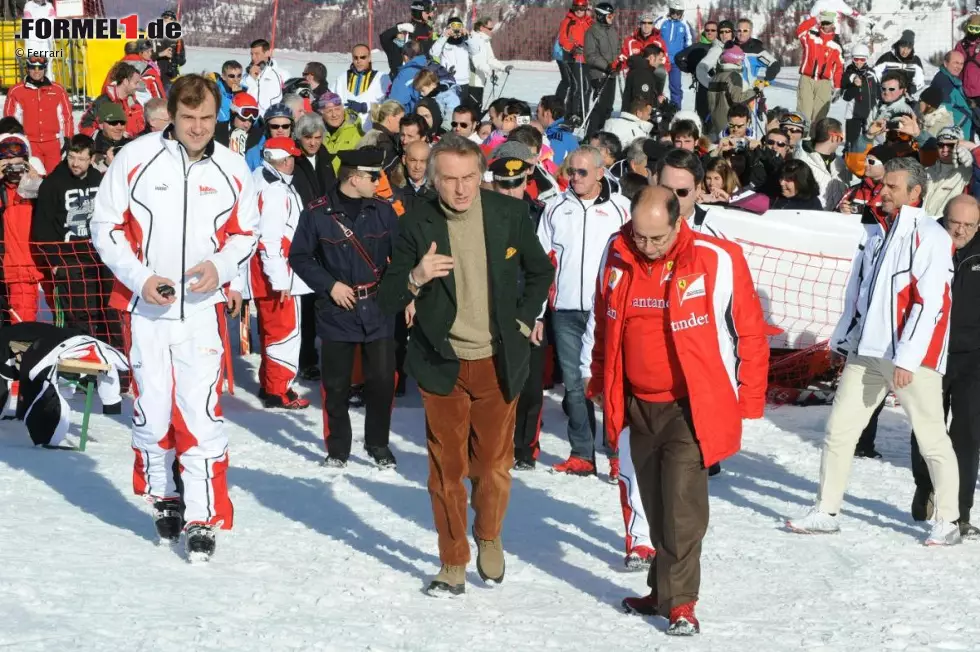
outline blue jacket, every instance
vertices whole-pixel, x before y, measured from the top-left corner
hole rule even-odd
[[[219,74],[216,78],[217,85],[221,96],[221,104],[218,113],[217,122],[228,122],[231,118],[231,113],[230,108],[232,99],[234,94],[224,81]]]
[[[414,109],[420,95],[412,86],[415,77],[421,70],[425,68],[428,62],[425,56],[419,55],[405,63],[400,69],[392,82],[388,96],[389,99],[398,101],[404,108],[407,113],[411,113]]]
[[[689,25],[683,20],[670,19],[666,17],[662,17],[654,24],[660,31],[661,37],[666,45],[670,61],[673,65],[675,55],[684,49],[690,46],[694,41],[692,32]]]
[[[258,143],[246,151],[245,159],[248,166],[252,172],[262,166],[263,158],[262,153],[264,144],[267,138],[267,137],[264,133],[258,142]]]
[[[560,165],[568,154],[579,147],[580,141],[564,123],[564,117],[555,121],[546,129],[545,134],[549,140],[551,147],[554,152],[554,164]]]
[[[967,139],[972,138],[972,110],[968,103],[963,87],[962,80],[954,76],[944,67],[940,68],[930,84],[939,89],[942,94],[943,103],[953,115],[954,124],[962,128]]]
[[[363,199],[360,215],[349,216],[334,208],[338,203],[338,191],[336,186],[302,212],[290,247],[288,259],[290,267],[314,291],[318,335],[325,340],[343,342],[369,342],[394,337],[395,314],[382,312],[377,301],[378,280],[385,274],[398,234],[398,217],[390,204],[374,199]],[[328,295],[337,281],[352,287],[369,286],[366,297],[358,300],[354,310],[348,311],[337,305]],[[371,259],[370,265],[346,236],[338,221],[353,233]]]

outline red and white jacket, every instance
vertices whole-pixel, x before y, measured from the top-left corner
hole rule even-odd
[[[8,92],[3,111],[3,117],[15,117],[24,127],[25,134],[31,143],[42,143],[54,140],[63,143],[71,138],[75,133],[72,109],[67,93],[63,87],[44,78],[40,83],[28,79],[16,85]]]
[[[831,339],[832,347],[844,356],[851,353],[890,360],[897,366],[913,372],[923,365],[944,374],[946,365],[953,270],[952,257],[954,250],[951,238],[939,223],[920,208],[905,206],[887,232],[873,224],[865,225],[866,231],[854,260],[845,298],[844,311]]]
[[[842,46],[835,32],[827,34],[820,31],[817,17],[812,16],[799,25],[796,32],[802,47],[802,60],[799,70],[800,74],[819,80],[831,80],[835,89],[841,88],[841,81],[844,67]]]
[[[268,298],[286,289],[292,297],[313,292],[301,278],[294,273],[288,263],[288,255],[303,206],[302,202],[292,185],[292,175],[286,175],[272,167],[269,163],[264,162],[261,170],[266,182],[258,197],[259,225],[260,236],[258,246],[258,255],[250,259],[249,280],[252,298]]]
[[[642,54],[643,50],[649,45],[656,44],[660,46],[665,55],[668,54],[667,47],[660,34],[660,31],[656,29],[647,37],[643,37],[639,29],[635,33],[625,39],[618,60],[618,68],[625,73],[628,71],[628,59],[632,56]],[[664,69],[669,72],[671,65],[668,56],[665,56]]]
[[[92,242],[102,259],[115,275],[115,284],[110,301],[110,306],[150,318],[179,319],[226,300],[222,288],[238,275],[240,266],[254,254],[258,237],[257,201],[249,170],[244,159],[212,140],[200,161],[189,162],[185,148],[174,138],[172,125],[162,132],[142,136],[120,150],[105,174],[97,196],[91,223]],[[141,296],[144,285],[153,274],[174,281],[176,301],[167,307],[147,304]],[[211,261],[217,269],[219,288],[209,293],[196,293],[185,289],[194,281],[183,272],[204,261]]]
[[[741,448],[742,418],[761,418],[764,410],[769,358],[768,330],[749,269],[741,248],[735,243],[694,232],[682,220],[676,243],[667,254],[666,268],[670,270],[661,281],[671,285],[665,309],[688,392],[695,432],[705,467],[734,454]],[[624,377],[623,344],[625,307],[631,299],[631,284],[644,261],[632,244],[631,222],[609,241],[597,282],[595,304],[583,343],[582,355],[583,377],[589,377],[587,396],[603,395],[605,432],[613,446],[625,424],[625,407],[628,379]]]

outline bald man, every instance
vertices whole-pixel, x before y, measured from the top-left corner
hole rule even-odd
[[[693,635],[700,631],[694,611],[699,594],[701,544],[708,525],[708,466],[739,451],[743,418],[761,418],[764,409],[769,350],[761,305],[740,246],[693,230],[681,216],[681,206],[673,189],[650,185],[632,199],[631,220],[609,241],[600,269],[595,302],[583,353],[583,374],[588,375],[587,396],[603,405],[607,434],[612,440],[628,425],[630,456],[656,555],[648,574],[649,595],[624,599],[626,612],[669,617],[669,635]]]
[[[951,288],[952,302],[950,318],[949,351],[946,370],[943,380],[943,401],[947,420],[951,411],[952,417],[948,431],[959,469],[958,524],[962,538],[979,538],[980,530],[969,522],[978,472],[978,449],[980,445],[980,341],[980,238],[976,237],[980,220],[980,207],[973,196],[958,195],[947,203],[944,212],[943,223],[952,240],[955,251],[953,259],[954,276]],[[913,504],[913,516],[917,519],[932,517],[931,510],[933,487],[925,461],[913,435],[912,442],[912,467],[916,488]]]

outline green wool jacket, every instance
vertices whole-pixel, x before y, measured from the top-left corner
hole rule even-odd
[[[530,344],[520,325],[533,326],[545,303],[554,277],[554,267],[540,245],[525,202],[489,191],[481,190],[489,278],[490,282],[491,322],[495,328],[496,369],[506,400],[511,401],[521,393],[528,374]],[[379,305],[384,312],[398,313],[415,298],[416,313],[406,354],[406,369],[426,391],[439,395],[447,395],[453,390],[459,374],[460,363],[450,344],[448,335],[456,317],[456,289],[454,274],[427,282],[417,297],[409,290],[408,275],[435,242],[438,254],[451,255],[447,222],[439,199],[419,203],[401,218],[392,258],[378,292]],[[523,275],[524,283],[521,291],[519,280]]]

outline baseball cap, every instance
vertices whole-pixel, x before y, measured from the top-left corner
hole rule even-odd
[[[292,139],[287,137],[274,137],[266,140],[263,146],[263,156],[266,160],[275,161],[281,160],[293,156],[298,156],[303,154]]]
[[[122,107],[118,104],[114,102],[106,102],[98,109],[97,116],[98,122],[126,121],[127,117]]]

